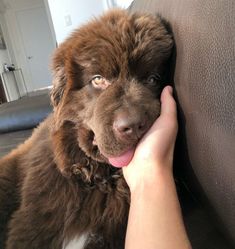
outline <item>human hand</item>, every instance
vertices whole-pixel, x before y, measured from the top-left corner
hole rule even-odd
[[[169,85],[163,89],[161,96],[161,112],[160,116],[154,123],[148,132],[144,136],[140,141],[137,146],[133,157],[131,161],[127,167],[123,167],[123,173],[126,180],[131,190],[135,189],[140,183],[149,183],[156,182],[156,178],[161,174],[165,172],[172,173],[172,170],[174,147],[178,129],[176,103],[172,95],[172,89]]]

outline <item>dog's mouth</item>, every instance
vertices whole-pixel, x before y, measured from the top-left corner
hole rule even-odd
[[[120,168],[124,167],[128,165],[132,159],[134,155],[135,150],[135,146],[133,146],[127,149],[123,152],[118,155],[112,156],[114,155],[109,155],[101,150],[100,150],[96,140],[95,136],[94,134],[93,143],[92,141],[93,146],[96,146],[98,150],[99,148],[100,154],[101,154],[106,158],[111,165],[115,167]]]
[[[132,148],[130,149],[118,156],[114,157],[108,157],[109,162],[112,166],[120,168],[128,165],[131,161],[134,155],[135,150],[136,149]]]
[[[90,130],[92,133],[92,137],[91,141],[93,146],[104,161],[107,162],[113,166],[119,168],[121,168],[129,165],[134,155],[136,147],[138,143],[146,133],[153,123],[154,119],[150,117],[151,118],[146,119],[146,123],[145,121],[143,126],[142,123],[144,122],[140,123],[136,122],[137,124],[126,128],[128,130],[122,130],[115,133],[115,128],[112,136],[110,131],[110,136],[105,136],[102,132],[102,136],[98,133],[96,134],[94,130]],[[103,129],[107,131],[109,129]],[[122,125],[122,121],[120,124]]]

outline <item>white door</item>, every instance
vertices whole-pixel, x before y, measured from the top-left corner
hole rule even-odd
[[[17,11],[16,13],[19,29],[23,43],[25,51],[25,55],[28,63],[29,70],[31,75],[32,83],[33,84],[32,89],[36,89],[44,87],[51,85],[51,74],[49,69],[49,65],[52,52],[55,48],[45,9],[44,7],[35,8]]]

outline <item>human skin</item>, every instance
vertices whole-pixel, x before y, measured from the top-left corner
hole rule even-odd
[[[190,249],[191,247],[184,225],[173,176],[173,169],[172,171],[174,146],[178,129],[176,104],[172,95],[172,87],[166,86],[161,95],[161,112],[160,116],[141,140],[137,146],[132,160],[129,165],[123,168],[123,173],[131,192],[131,202],[126,236],[125,249],[173,249]]]

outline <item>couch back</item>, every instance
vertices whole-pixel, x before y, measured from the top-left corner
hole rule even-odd
[[[179,150],[182,156],[180,162],[182,169],[186,171],[189,183],[196,179],[201,190],[206,196],[218,217],[235,243],[235,0],[229,0],[218,1],[212,0],[150,0],[146,1],[136,0],[129,10],[153,13],[159,13],[170,22],[174,36],[176,45],[176,59],[174,79],[174,85],[178,103],[180,128],[179,139],[182,146]]]
[[[52,107],[50,104],[50,98],[48,93],[44,94],[33,96],[27,96],[15,101],[4,103],[0,105],[0,134],[3,133],[13,132],[22,130],[31,129],[35,128],[38,124],[48,116],[48,114],[52,112]]]

